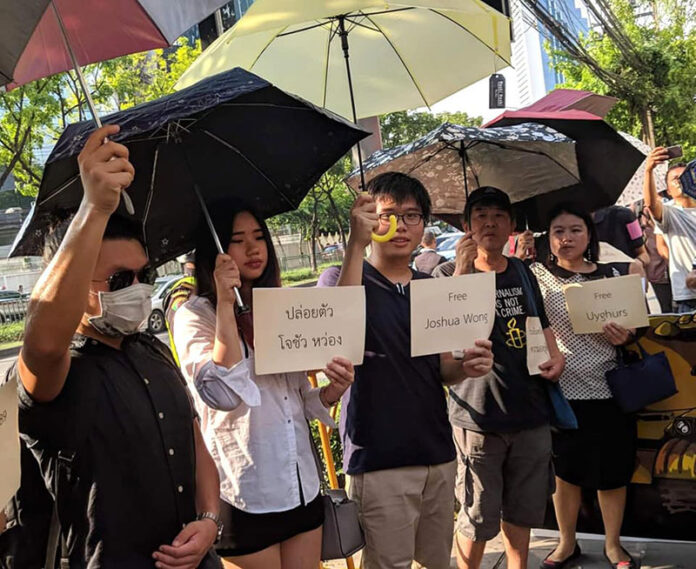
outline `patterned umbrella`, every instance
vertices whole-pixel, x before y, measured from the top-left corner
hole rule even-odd
[[[643,161],[617,200],[615,205],[628,206],[643,199],[643,185],[645,173],[645,161]],[[656,166],[654,170],[654,178],[658,194],[667,190],[666,182],[667,163],[661,163]],[[639,139],[627,133],[619,132],[623,137],[642,153],[646,155],[651,152],[651,147]]]
[[[507,127],[482,129],[445,123],[416,141],[390,149],[377,151],[366,160],[364,167],[367,180],[385,171],[398,171],[407,173],[421,180],[431,196],[434,214],[456,225],[463,210],[469,190],[481,186],[495,186],[507,192],[514,204],[577,183],[579,178],[574,141],[549,127],[530,123]],[[347,183],[356,189],[360,181],[359,169],[350,174]]]

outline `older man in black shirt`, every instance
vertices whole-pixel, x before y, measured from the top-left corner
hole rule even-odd
[[[20,428],[22,437],[40,464],[47,485],[54,496],[71,567],[138,568],[188,568],[220,566],[210,551],[218,533],[219,482],[216,468],[204,444],[186,388],[166,349],[154,338],[136,333],[148,312],[150,288],[146,253],[128,223],[111,216],[119,204],[121,191],[131,183],[134,173],[125,146],[103,140],[119,131],[115,125],[98,129],[88,140],[79,160],[85,196],[50,264],[34,288],[29,306],[24,344],[14,372],[19,379]]]

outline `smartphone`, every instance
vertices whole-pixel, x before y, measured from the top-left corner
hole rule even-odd
[[[676,146],[671,146],[667,148],[666,149],[669,159],[673,159],[675,158],[682,157],[683,153],[682,146],[678,145],[674,145]]]

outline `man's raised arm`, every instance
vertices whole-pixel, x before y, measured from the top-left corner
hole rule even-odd
[[[28,307],[24,341],[18,363],[20,378],[27,392],[37,401],[43,402],[53,400],[62,390],[70,365],[69,345],[86,309],[91,281],[100,250],[104,231],[110,216],[118,205],[122,189],[130,186],[135,172],[128,159],[128,151],[125,146],[112,142],[104,143],[104,139],[117,133],[118,126],[110,125],[99,129],[90,136],[78,159],[84,190],[83,200],[57,252],[33,289]]]
[[[667,150],[663,147],[658,147],[651,151],[646,159],[645,164],[644,189],[643,193],[645,206],[649,208],[655,220],[661,223],[663,214],[662,202],[658,196],[654,179],[654,170],[657,165],[670,159]]]

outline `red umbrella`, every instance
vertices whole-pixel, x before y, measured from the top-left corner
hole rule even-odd
[[[591,211],[614,204],[646,156],[636,148],[600,117],[584,111],[576,110],[549,112],[531,112],[525,109],[518,111],[507,111],[484,126],[508,126],[532,122],[546,125],[576,141],[576,152],[578,167],[580,174],[580,183],[546,194],[541,198],[531,198],[519,203],[516,207],[525,213],[529,227],[540,230],[545,227],[551,209],[557,204],[563,201],[576,201]]]
[[[80,66],[129,54],[168,46],[186,30],[227,2],[223,0],[170,0],[166,2],[153,0],[38,0],[29,2],[25,0],[3,0],[0,13],[0,86],[16,87],[34,80],[71,69],[76,71],[96,126],[100,128],[101,122]],[[134,214],[132,201],[126,192],[122,192],[124,203],[129,213]]]
[[[146,0],[3,0],[0,16],[0,85],[16,86],[77,67],[129,54],[169,46],[185,31],[226,3],[229,0],[170,0],[166,1]]]
[[[604,118],[617,102],[619,100],[611,96],[599,95],[589,91],[576,90],[570,89],[555,89],[546,95],[530,105],[524,107],[519,111],[532,112],[547,112],[576,110],[588,112],[599,117]]]

